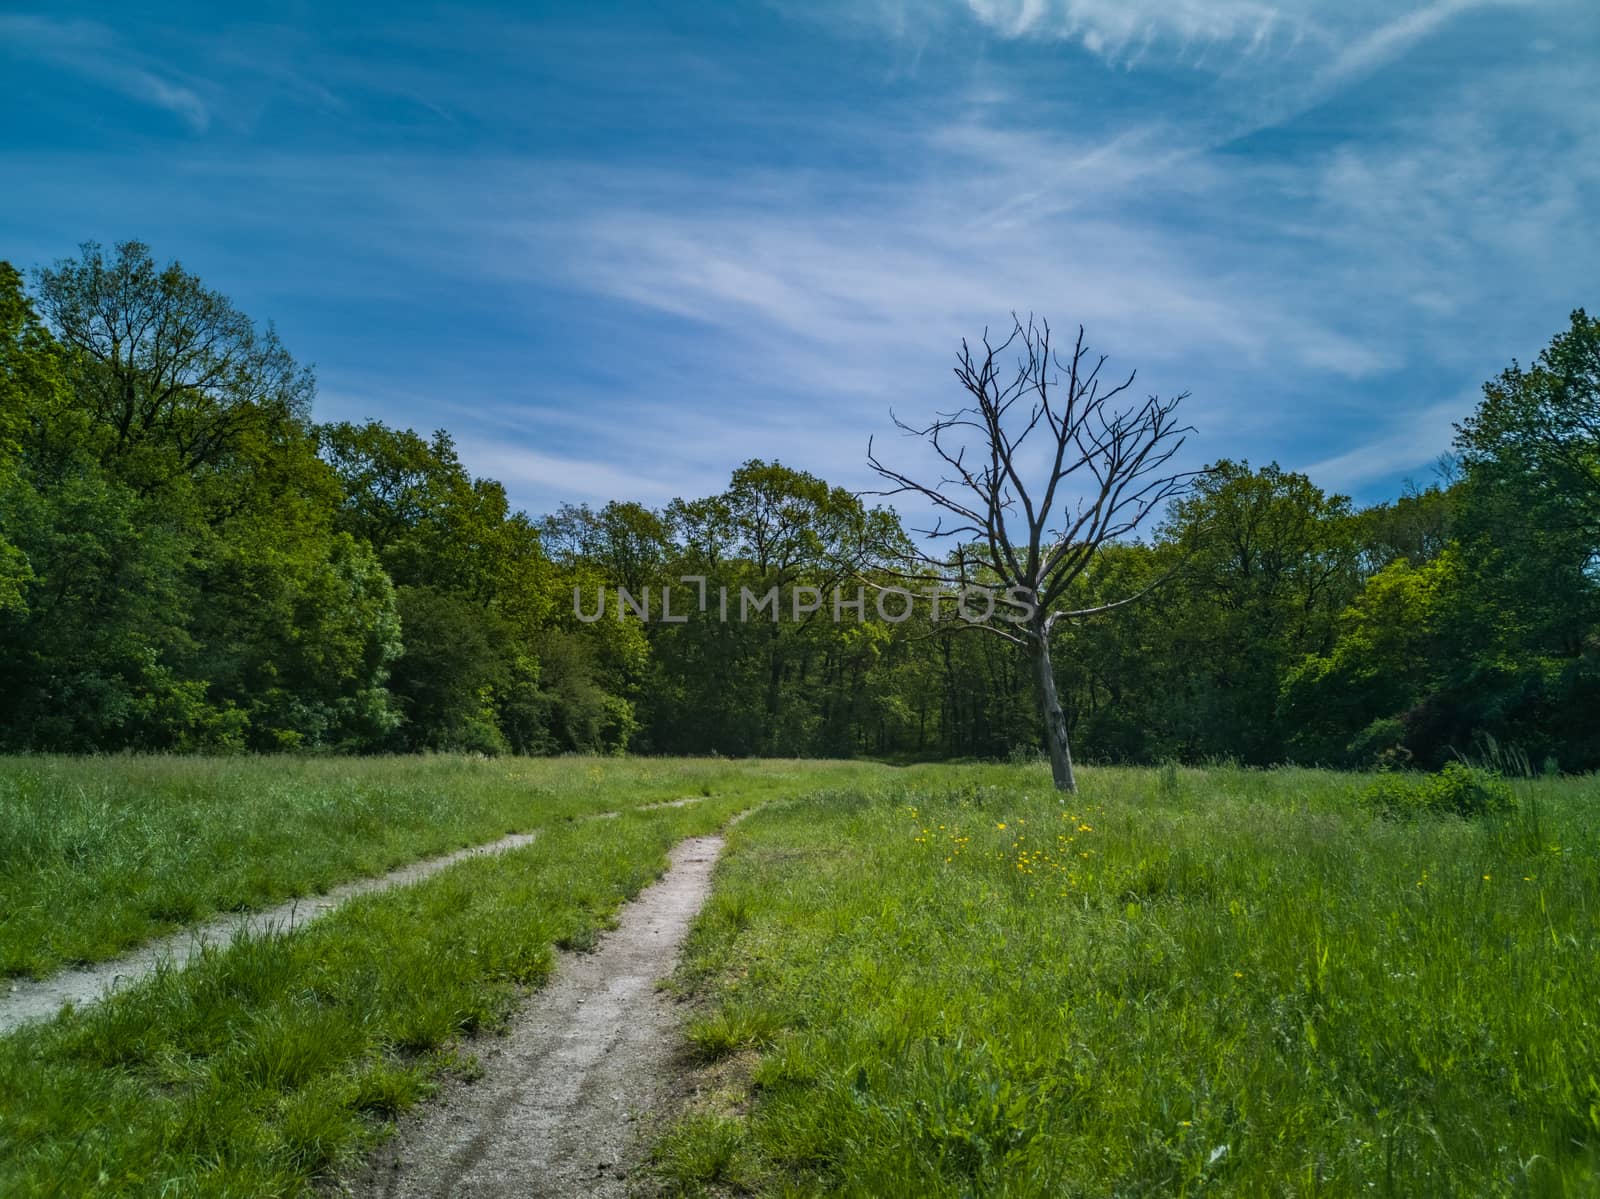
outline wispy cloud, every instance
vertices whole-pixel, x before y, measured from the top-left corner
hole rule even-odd
[[[585,214],[569,222],[527,227],[541,265],[566,273],[572,285],[716,327],[735,344],[759,339],[787,367],[784,347],[797,347],[794,382],[886,396],[893,393],[894,375],[882,367],[937,346],[945,350],[1013,309],[1045,311],[1085,321],[1105,341],[1148,360],[1195,363],[1231,356],[1265,367],[1313,368],[1359,379],[1390,364],[1388,353],[1349,338],[1307,306],[1290,303],[1275,281],[1257,277],[1223,249],[1185,244],[1198,231],[1155,219],[1130,219],[1129,201],[1154,198],[1177,207],[1214,208],[1251,186],[1201,163],[1155,190],[1149,181],[1158,168],[1114,147],[1074,147],[1048,135],[971,125],[930,131],[917,176],[854,194],[848,215],[836,213],[803,179],[793,180],[781,202],[760,182],[725,181],[713,206],[678,207],[645,180],[621,182],[563,206]],[[1073,190],[1071,205],[1014,203],[1040,184]]]
[[[1450,357],[1491,349],[1496,338],[1529,336],[1532,328],[1552,328],[1572,305],[1582,301],[1582,274],[1600,262],[1600,248],[1567,232],[1581,227],[1600,195],[1600,96],[1583,103],[1583,85],[1563,71],[1527,65],[1484,77],[1454,102],[1399,117],[1380,137],[1343,144],[1319,160],[1309,178],[1303,235],[1328,249],[1324,279],[1340,292],[1365,297],[1373,310],[1360,324],[1371,330],[1401,314],[1408,338],[1422,354]],[[1520,304],[1506,303],[1512,293],[1528,297]]]
[[[469,437],[458,445],[464,462],[475,475],[494,477],[521,494],[533,488],[542,493],[559,495],[570,501],[602,505],[612,499],[625,498],[659,506],[684,493],[684,478],[677,472],[668,471],[659,476],[621,468],[599,456],[585,457],[573,453],[555,454]]]
[[[848,5],[850,21],[905,40],[948,35],[963,20],[997,38],[1070,42],[1115,65],[1128,66],[1159,58],[1229,74],[1250,63],[1266,68],[1292,57],[1299,68],[1299,81],[1327,86],[1368,71],[1394,58],[1469,9],[1533,2],[1529,0],[1433,0],[1429,3],[1353,0],[1334,6],[1319,0],[868,0]],[[807,6],[814,16],[838,20],[846,14],[827,3]]]
[[[194,87],[121,41],[106,25],[84,20],[62,21],[28,15],[0,14],[0,47],[8,47],[13,54],[27,54],[40,58],[130,99],[177,115],[194,132],[204,132],[212,121],[209,106]]]
[[[177,73],[127,30],[41,18],[0,18],[8,50],[95,80],[209,135],[159,157],[99,149],[90,161],[47,146],[18,155],[10,207],[44,215],[1,232],[45,260],[83,236],[143,235],[281,326],[327,380],[321,413],[453,429],[474,472],[499,476],[535,512],[567,499],[706,494],[743,458],[776,456],[848,486],[867,486],[862,449],[894,408],[911,417],[960,402],[949,368],[959,340],[1029,310],[1087,332],[1116,368],[1140,368],[1138,391],[1193,391],[1194,454],[1306,463],[1329,485],[1378,487],[1443,450],[1474,382],[1542,343],[1600,268],[1585,222],[1600,199],[1600,109],[1578,53],[1549,37],[1559,22],[1541,7],[1526,26],[1548,49],[1534,59],[1489,46],[1471,71],[1447,71],[1419,51],[1474,24],[1514,33],[1522,14],[1468,17],[1466,0],[1395,9],[1367,0],[1336,8],[1293,0],[881,2],[836,11],[879,34],[851,46],[852,103],[828,107],[752,75],[775,63],[799,67],[786,48],[687,46],[691,86],[657,30],[634,61],[656,63],[621,106],[542,119],[523,103],[528,55],[553,54],[538,28],[496,28],[496,50],[469,59],[467,20],[450,55],[429,55],[392,29],[408,56],[351,61],[334,40],[266,30],[197,58],[229,86]],[[793,34],[818,56],[838,48],[824,8]],[[881,35],[886,28],[927,50],[918,79]],[[255,143],[249,110],[271,116],[274,150]],[[302,144],[280,133],[288,113],[316,125]],[[592,71],[609,71],[627,47],[609,42]],[[428,125],[430,109],[457,114],[462,129]],[[648,109],[651,117],[617,140],[618,123]]]
[[[1414,412],[1402,413],[1384,422],[1377,434],[1352,449],[1303,465],[1302,471],[1325,488],[1332,490],[1356,489],[1363,485],[1431,467],[1450,451],[1456,422],[1472,409],[1476,397],[1464,396],[1433,404]]]
[[[1334,58],[1317,76],[1314,91],[1330,89],[1347,80],[1367,73],[1398,57],[1463,13],[1476,8],[1517,5],[1522,0],[1435,0],[1435,2],[1407,11],[1366,31],[1340,47]]]
[[[1288,47],[1317,32],[1312,3],[1289,4],[1259,0],[842,0],[838,3],[779,3],[791,16],[827,21],[926,45],[936,39],[962,36],[961,23],[966,22],[994,37],[1069,42],[1121,66],[1152,53],[1174,54],[1191,61],[1203,61],[1207,52],[1223,48],[1253,56]]]
[[[1047,37],[1079,41],[1089,52],[1118,60],[1158,45],[1192,51],[1224,43],[1255,53],[1275,40],[1296,41],[1310,24],[1306,14],[1256,0],[965,0],[969,13],[986,27],[1006,37]]]

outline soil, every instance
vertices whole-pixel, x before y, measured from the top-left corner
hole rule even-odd
[[[707,896],[721,837],[690,838],[675,847],[670,871],[619,913],[619,925],[590,953],[563,955],[553,978],[480,1054],[481,1071],[475,1082],[451,1084],[437,1099],[401,1121],[395,1135],[354,1171],[330,1187],[331,1194],[398,1199],[429,1196],[523,1198],[564,1196],[625,1197],[647,1147],[647,1132],[668,1104],[682,1071],[680,1018],[674,1001],[655,984],[672,969],[692,920]]]
[[[237,935],[291,930],[337,908],[352,897],[418,882],[464,859],[483,854],[493,854],[527,846],[538,834],[524,832],[407,865],[381,876],[356,880],[334,887],[324,894],[294,899],[267,909],[222,914],[208,921],[146,943],[114,959],[69,969],[39,980],[0,980],[0,1035],[32,1021],[51,1019],[67,1002],[80,1006],[98,1001],[106,994],[151,974],[161,962],[181,969],[207,945],[226,945]],[[701,801],[699,795],[641,806],[638,810],[679,807]],[[590,819],[616,818],[619,812],[602,812]]]
[[[356,880],[334,887],[324,894],[299,898],[264,910],[228,913],[147,943],[122,956],[99,963],[72,968],[40,980],[0,980],[0,1034],[31,1021],[50,1019],[68,1002],[79,1006],[97,1001],[105,994],[143,978],[164,962],[181,968],[206,945],[227,945],[235,935],[287,931],[326,914],[356,896],[417,882],[467,858],[520,848],[534,842],[536,833],[522,833],[413,863],[380,876]]]

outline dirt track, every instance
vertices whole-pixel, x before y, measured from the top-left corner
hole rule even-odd
[[[634,1133],[641,1116],[651,1113],[670,1084],[673,1054],[679,1038],[672,1001],[655,989],[656,980],[670,972],[692,919],[707,896],[721,837],[684,840],[673,852],[671,871],[621,911],[619,928],[604,937],[595,953],[563,955],[554,978],[482,1053],[483,1076],[404,1120],[394,1139],[379,1147],[363,1168],[334,1187],[335,1193],[366,1197],[618,1197],[628,1195],[627,1175],[644,1147]]]
[[[31,1021],[50,1019],[68,1002],[79,1006],[97,1001],[107,992],[140,980],[163,962],[181,968],[206,945],[226,945],[237,935],[292,930],[337,908],[356,896],[416,883],[466,858],[520,848],[534,842],[537,832],[511,834],[500,839],[409,864],[378,877],[359,879],[335,887],[323,894],[291,900],[268,909],[225,914],[146,943],[114,959],[62,971],[40,980],[0,980],[0,1035]],[[639,811],[681,807],[701,801],[700,795],[640,806]],[[613,811],[595,814],[587,819],[615,819],[620,813]]]
[[[235,935],[291,930],[329,912],[355,896],[418,882],[466,858],[520,848],[534,842],[537,833],[521,833],[407,865],[381,876],[356,880],[330,889],[324,894],[291,900],[265,910],[224,914],[208,921],[145,944],[114,959],[57,973],[41,980],[0,980],[0,1034],[29,1022],[53,1017],[65,1002],[81,1005],[99,1000],[105,992],[135,982],[154,971],[161,961],[181,968],[206,945],[227,945]]]

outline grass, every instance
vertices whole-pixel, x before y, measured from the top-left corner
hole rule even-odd
[[[562,823],[523,850],[462,862],[419,884],[359,898],[294,934],[239,938],[229,948],[209,949],[185,970],[164,971],[101,1002],[0,1040],[0,1195],[277,1196],[307,1193],[315,1179],[371,1141],[389,1118],[426,1096],[442,1073],[467,1067],[453,1051],[463,1036],[501,1024],[527,987],[539,985],[551,968],[553,946],[587,944],[618,906],[664,869],[667,849],[682,837],[711,831],[751,801],[746,796],[718,796],[687,807],[628,812],[615,820]]]
[[[544,829],[531,848],[463,862],[420,884],[358,899],[294,934],[244,937],[91,1006],[0,1039],[0,1195],[297,1195],[361,1149],[448,1073],[471,1070],[461,1039],[497,1025],[549,971],[554,947],[590,945],[616,908],[663,868],[667,848],[761,799],[771,802],[736,828],[674,986],[698,1001],[686,1035],[717,1100],[688,1112],[656,1146],[657,1183],[669,1193],[795,1195],[1588,1195],[1600,1193],[1600,781],[1517,781],[1514,807],[1462,819],[1410,803],[1403,819],[1368,801],[1370,778],[1293,770],[1088,770],[1083,797],[1063,805],[1039,768],[596,760],[0,760],[0,950],[13,971],[105,953],[215,909],[261,904],[514,830]],[[643,806],[694,793],[708,798],[680,809]]]
[[[40,757],[0,758],[0,976],[45,976],[67,963],[102,961],[150,938],[222,911],[257,909],[461,847],[595,813],[692,795],[738,792],[748,797],[775,793],[796,776],[795,764],[590,758],[488,760],[442,756],[356,759],[115,757],[83,759]],[[865,768],[838,764],[839,777]],[[809,778],[829,767],[811,763]]]
[[[671,1194],[970,1196],[1595,1195],[1600,1187],[1600,780],[1516,782],[1517,809],[1468,819],[1424,813],[1396,822],[1361,803],[1368,778],[1307,771],[1085,770],[1083,797],[1062,804],[1037,768],[919,770],[770,805],[737,827],[675,984],[700,1002],[689,1036],[700,1056],[741,1067],[736,1100],[689,1113],[656,1147],[658,1183]]]

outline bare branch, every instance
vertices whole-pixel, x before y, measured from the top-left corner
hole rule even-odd
[[[1030,647],[1057,787],[1074,789],[1067,734],[1049,661],[1049,635],[1059,619],[1108,613],[1150,594],[1167,576],[1128,596],[1078,611],[1058,609],[1058,603],[1103,548],[1132,536],[1149,515],[1183,495],[1201,472],[1173,468],[1191,427],[1178,425],[1173,415],[1188,393],[1123,405],[1137,375],[1104,385],[1105,355],[1091,357],[1081,325],[1065,362],[1057,355],[1048,322],[1013,315],[1009,335],[996,346],[985,330],[980,350],[963,340],[953,369],[969,403],[918,428],[890,414],[899,431],[922,440],[943,466],[937,482],[922,482],[880,460],[869,440],[868,464],[888,486],[874,495],[916,495],[937,512],[933,528],[919,531],[933,541],[955,539],[956,549],[941,558],[914,546],[898,555],[907,572],[900,577],[970,585],[975,571],[1033,597],[1036,607],[1027,627],[1016,633],[976,624]],[[1043,430],[1049,470],[1031,488],[1024,477],[1029,439]],[[1000,360],[1014,353],[1014,371]]]

